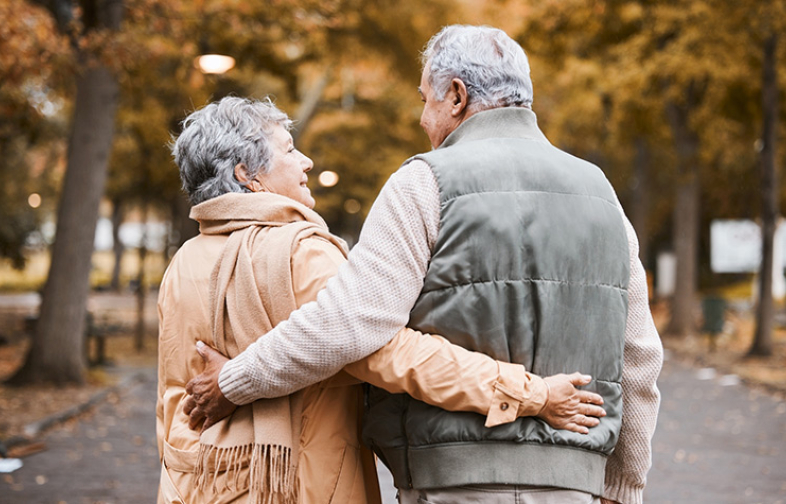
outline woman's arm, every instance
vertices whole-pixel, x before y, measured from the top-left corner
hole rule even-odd
[[[441,336],[425,334],[406,328],[401,330],[391,342],[370,356],[343,368],[351,375],[393,393],[405,392],[417,399],[450,411],[472,411],[486,416],[486,428],[504,424],[523,416],[537,416],[553,427],[587,434],[589,428],[599,424],[597,417],[605,416],[605,411],[601,408],[602,398],[594,393],[579,390],[575,387],[591,382],[591,377],[577,373],[570,375],[559,374],[545,378],[526,372],[524,366],[494,360],[489,356],[454,345]]]
[[[407,393],[417,399],[450,411],[470,411],[486,415],[486,426],[490,427],[510,422],[521,416],[540,416],[554,427],[583,432],[598,423],[597,416],[603,416],[602,399],[597,394],[576,390],[575,385],[587,384],[590,378],[579,375],[558,375],[545,379],[527,372],[522,365],[497,361],[486,355],[452,344],[441,336],[425,334],[404,327],[387,345],[368,357],[347,366],[343,369],[357,378],[394,393]],[[293,285],[298,306],[312,301],[345,260],[341,252],[324,239],[310,238],[301,242],[293,255]]]

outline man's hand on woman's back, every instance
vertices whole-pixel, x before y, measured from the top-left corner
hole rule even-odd
[[[201,342],[197,342],[197,350],[205,362],[205,368],[203,372],[188,382],[186,386],[186,391],[189,395],[184,404],[184,413],[189,416],[189,427],[193,430],[201,429],[203,431],[234,412],[237,407],[223,395],[218,385],[218,377],[223,366],[229,359],[217,351]]]

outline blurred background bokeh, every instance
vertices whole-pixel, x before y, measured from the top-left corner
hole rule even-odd
[[[692,358],[717,365],[778,390],[786,390],[786,317],[783,303],[786,232],[779,232],[785,187],[779,173],[786,156],[782,143],[786,57],[786,1],[771,0],[245,0],[0,0],[0,299],[0,376],[5,390],[31,383],[93,383],[88,364],[106,361],[104,345],[117,345],[114,360],[155,353],[155,292],[169,259],[181,244],[197,232],[167,146],[188,112],[226,95],[270,97],[296,121],[295,143],[315,161],[309,185],[331,230],[352,244],[383,182],[411,155],[430,149],[419,123],[420,49],[444,24],[486,24],[501,28],[522,44],[530,59],[535,92],[534,108],[544,133],[556,146],[599,165],[610,179],[639,236],[642,260],[649,275],[654,313],[667,346]],[[8,429],[11,408],[6,401],[0,425],[0,439],[13,435]],[[210,68],[204,55],[223,55],[224,68]]]

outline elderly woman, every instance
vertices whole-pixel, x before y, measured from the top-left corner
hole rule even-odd
[[[193,347],[202,340],[232,358],[302,305],[313,300],[345,260],[345,243],[330,234],[323,220],[311,210],[315,203],[306,184],[313,162],[295,148],[289,130],[292,121],[270,102],[228,97],[191,114],[172,149],[184,186],[194,206],[190,216],[200,223],[200,234],[178,250],[164,276],[159,294],[159,397],[157,407],[157,433],[162,466],[158,502],[355,503],[380,502],[373,456],[360,446],[358,429],[362,400],[360,379],[395,392],[405,392],[444,409],[473,411],[487,416],[489,426],[510,422],[520,415],[536,415],[557,426],[584,433],[597,419],[579,425],[569,407],[578,397],[568,379],[547,382],[526,372],[522,366],[499,362],[452,345],[442,338],[404,329],[383,349],[326,381],[284,398],[257,401],[237,409],[232,415],[200,433],[189,428],[189,418],[183,411],[186,383],[203,370],[203,362]],[[597,402],[599,397],[583,392],[583,402]],[[589,380],[578,375],[570,377],[575,385]],[[514,408],[491,408],[503,400]]]

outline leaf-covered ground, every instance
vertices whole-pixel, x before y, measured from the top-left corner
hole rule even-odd
[[[118,375],[112,372],[113,368],[122,366],[145,367],[156,367],[155,318],[155,310],[147,310],[147,328],[145,346],[141,354],[135,351],[133,333],[129,330],[110,333],[106,343],[106,357],[112,363],[107,367],[93,367],[87,372],[85,385],[69,385],[57,386],[35,385],[20,387],[12,387],[3,383],[22,363],[30,343],[23,330],[25,314],[23,310],[4,310],[0,315],[0,386],[0,441],[23,435],[25,426],[83,403],[103,389],[116,384]],[[114,310],[112,320],[115,325],[132,328],[133,312]]]

